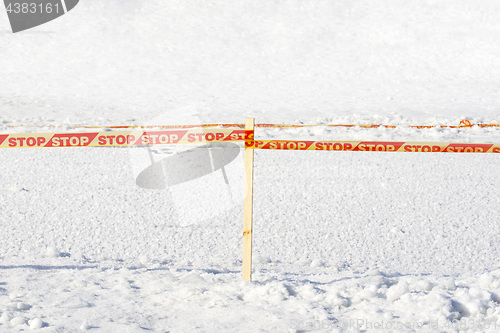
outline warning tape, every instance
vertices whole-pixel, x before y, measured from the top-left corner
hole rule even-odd
[[[392,125],[370,124],[325,124],[303,125],[304,124],[297,125],[275,124],[256,124],[255,127],[264,128],[291,128],[314,127],[318,127],[322,126],[329,127],[345,127],[350,128],[354,127],[367,128],[391,128],[404,127],[406,126],[402,126]],[[414,128],[418,129],[441,128],[460,128],[476,126],[483,127],[500,127],[500,124],[472,124],[470,120],[465,119],[460,122],[458,126],[446,125],[408,125],[405,127]]]
[[[455,143],[433,142],[388,142],[366,141],[308,141],[286,140],[254,140],[254,130],[220,128],[213,129],[178,128],[167,130],[115,131],[67,133],[28,133],[0,134],[0,148],[55,147],[97,147],[137,146],[167,144],[202,143],[238,141],[245,141],[245,146],[254,149],[297,150],[356,151],[419,152],[445,152],[468,153],[500,153],[500,144],[494,143]]]
[[[203,124],[201,125],[152,125],[148,126],[132,125],[104,126],[96,126],[78,125],[73,128],[100,129],[107,128],[108,129],[155,129],[200,128],[212,128],[216,127],[225,128],[244,128],[245,124]],[[405,127],[401,125],[361,124],[292,124],[255,124],[255,127],[260,128],[293,128],[316,127],[345,127],[350,128],[354,127],[367,128],[390,128]],[[458,126],[448,125],[407,125],[406,127],[420,129],[439,128],[460,128],[476,126],[484,128],[487,127],[500,127],[500,124],[490,123],[492,124],[474,124],[469,120],[465,119],[460,122]],[[4,125],[8,128],[25,127],[32,127],[55,128],[62,127],[53,125],[45,126],[35,126],[13,125]]]
[[[0,134],[0,148],[53,147],[93,147],[98,146],[102,147],[117,146],[134,146],[164,144],[203,143],[217,142],[240,141],[249,140],[253,139],[253,131],[225,129],[220,129],[207,131],[198,129],[178,129],[176,130],[140,131],[116,131],[94,132],[68,133],[28,133]]]
[[[299,141],[277,140],[255,140],[253,148],[258,149],[293,150],[339,151],[361,151],[384,152],[436,152],[459,153],[500,153],[500,144],[486,143],[455,143],[433,142],[388,142],[366,141]]]

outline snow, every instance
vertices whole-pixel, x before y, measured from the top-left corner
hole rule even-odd
[[[0,331],[95,332],[246,332],[467,331],[496,332],[500,327],[500,245],[498,156],[491,154],[382,153],[255,150],[253,282],[241,282],[242,185],[243,173],[241,154],[226,168],[227,185],[221,171],[165,190],[147,190],[136,185],[137,177],[150,160],[147,149],[127,148],[1,149],[0,201]],[[439,1],[254,1],[248,4],[219,0],[207,2],[93,0],[80,2],[71,12],[52,22],[18,34],[10,33],[7,16],[0,10],[0,133],[78,131],[80,125],[131,125],[201,123],[243,123],[246,116],[254,116],[257,123],[330,124],[398,124],[397,129],[352,127],[258,128],[255,136],[262,139],[481,142],[500,142],[500,128],[445,128],[415,129],[408,125],[457,125],[464,117],[475,123],[500,123],[499,91],[500,27],[498,2]],[[153,147],[156,161],[189,148]]]

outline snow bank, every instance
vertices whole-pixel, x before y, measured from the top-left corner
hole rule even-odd
[[[276,274],[276,272],[259,272],[255,283],[238,283],[239,273],[187,268],[135,269],[114,268],[101,264],[97,267],[87,264],[78,264],[68,259],[63,259],[52,267],[42,265],[30,267],[15,266],[3,269],[3,279],[11,281],[3,290],[4,298],[0,320],[0,329],[8,331],[11,327],[70,331],[98,329],[105,331],[124,329],[128,331],[148,330],[159,331],[169,328],[176,332],[191,330],[210,331],[276,331],[280,332],[299,331],[356,331],[360,330],[425,331],[447,331],[464,330],[492,332],[498,331],[500,310],[498,302],[499,271],[492,271],[479,276],[463,276],[447,277],[429,274],[419,275],[390,275],[380,272],[332,274],[326,270],[320,273],[303,275]],[[28,298],[33,306],[19,306],[20,302]]]

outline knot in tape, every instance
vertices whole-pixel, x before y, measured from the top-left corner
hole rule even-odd
[[[461,120],[459,124],[458,128],[465,127],[472,127],[472,123],[467,119],[463,119],[465,120]]]

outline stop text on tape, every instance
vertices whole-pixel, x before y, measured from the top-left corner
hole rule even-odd
[[[116,131],[94,132],[72,133],[30,133],[0,134],[0,148],[59,147],[122,146],[132,146],[166,144],[199,143],[216,142],[239,141],[249,140],[253,138],[253,131],[225,129],[213,129],[209,130],[199,129],[181,129],[177,130],[141,131]]]
[[[136,146],[166,144],[224,142],[231,141],[245,141],[245,147],[260,149],[291,150],[342,151],[402,152],[444,152],[467,153],[500,153],[500,144],[427,142],[387,142],[365,141],[308,141],[286,140],[254,140],[254,130],[232,129],[221,128],[217,129],[192,129],[183,129],[147,131],[115,131],[72,133],[32,133],[0,134],[0,148],[52,147],[121,146]]]
[[[436,152],[459,153],[500,153],[500,144],[496,144],[490,143],[486,144],[482,143],[456,143],[434,142],[388,142],[366,141],[301,141],[279,140],[255,140],[252,148],[256,149],[295,150],[335,151],[360,151],[383,152]]]

